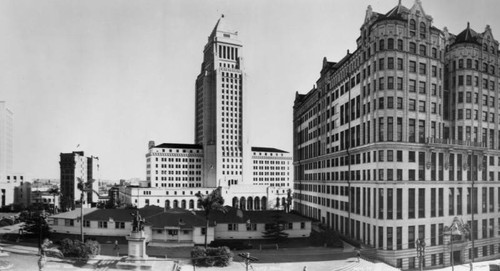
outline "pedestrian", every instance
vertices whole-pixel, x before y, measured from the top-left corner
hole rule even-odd
[[[119,249],[120,251],[119,245],[117,240],[115,240],[114,246],[113,250],[115,251],[117,257],[121,256],[119,254]]]
[[[41,254],[39,259],[38,261],[39,271],[43,271],[46,263],[47,261],[45,255]]]
[[[304,266],[303,271],[307,271],[307,266]]]
[[[357,261],[358,263],[360,261],[361,253],[359,249],[354,250],[356,251]]]

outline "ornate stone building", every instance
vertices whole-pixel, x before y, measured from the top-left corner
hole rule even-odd
[[[357,49],[337,62],[324,61],[316,86],[306,94],[297,94],[294,106],[294,208],[302,214],[319,220],[329,227],[360,242],[378,258],[403,269],[417,268],[420,263],[426,267],[447,266],[477,260],[497,258],[500,253],[500,152],[498,76],[498,42],[493,37],[489,25],[482,33],[474,31],[469,27],[457,35],[435,28],[432,17],[423,10],[421,2],[417,0],[410,9],[400,3],[387,13],[376,13],[369,5],[357,42]],[[419,258],[416,248],[425,242],[425,257]]]

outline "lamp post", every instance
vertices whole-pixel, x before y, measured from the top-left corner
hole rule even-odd
[[[416,242],[417,248],[416,246],[417,251],[417,255],[419,259],[419,267],[421,271],[423,270],[423,263],[425,252],[425,248],[426,246],[425,241],[422,237],[421,239],[417,239]]]

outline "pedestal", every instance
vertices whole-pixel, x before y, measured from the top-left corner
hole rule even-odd
[[[147,260],[148,257],[146,253],[146,237],[143,230],[138,232],[131,232],[130,236],[125,237],[128,241],[128,256],[117,263],[116,267],[119,269],[128,270],[152,270],[152,262]]]
[[[146,253],[146,238],[143,230],[138,232],[131,232],[131,235],[126,237],[128,241],[128,257],[133,258],[143,258],[143,259],[148,257]]]

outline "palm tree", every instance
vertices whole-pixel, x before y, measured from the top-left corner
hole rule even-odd
[[[59,187],[55,186],[54,186],[48,190],[48,193],[52,195],[53,197],[53,202],[54,206],[53,208],[53,212],[55,215],[56,207],[56,196],[60,196],[61,195]]]
[[[220,211],[224,213],[227,211],[224,205],[224,200],[221,191],[221,187],[218,187],[210,193],[206,195],[201,194],[201,192],[197,192],[196,196],[198,199],[198,206],[201,206],[205,213],[206,224],[205,237],[205,250],[207,247],[207,242],[209,223],[209,216],[212,211]]]

